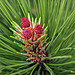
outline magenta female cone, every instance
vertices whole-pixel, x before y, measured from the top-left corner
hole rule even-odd
[[[30,22],[28,18],[24,17],[21,19],[21,24],[23,28],[31,27],[30,26]]]
[[[24,29],[23,34],[24,38],[28,40],[29,39],[32,37],[32,31],[29,29]]]
[[[42,34],[43,30],[42,25],[39,24],[35,26],[34,31],[36,34]]]

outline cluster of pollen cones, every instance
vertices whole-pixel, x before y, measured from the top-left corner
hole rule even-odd
[[[22,53],[22,50],[21,53],[22,54],[28,57],[28,61],[36,63],[36,62],[40,63],[41,62],[41,58],[46,57],[46,51],[45,50],[48,44],[46,42],[47,39],[46,38],[47,35],[45,33],[45,28],[44,30],[42,25],[40,25],[40,19],[38,23],[37,24],[35,20],[35,22],[31,22],[30,19],[29,19],[25,17],[24,16],[21,20],[21,24],[22,28],[18,25],[15,24],[16,26],[15,25],[16,31],[13,32],[16,33],[18,36],[19,40],[23,43],[24,43],[24,47],[26,51],[26,53]]]

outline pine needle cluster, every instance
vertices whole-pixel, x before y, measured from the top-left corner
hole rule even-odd
[[[75,0],[0,0],[0,10],[1,8],[0,17],[0,75],[75,75],[75,44],[74,46],[75,38],[75,18]],[[12,37],[13,36],[13,32],[11,29],[13,25],[16,26],[16,24],[21,27],[21,20],[23,17],[27,17],[28,19],[28,13],[30,14],[30,18],[31,22],[34,22],[37,17],[38,22],[40,17],[41,17],[41,19],[40,23],[43,27],[44,30],[47,26],[46,32],[47,36],[43,39],[45,40],[48,38],[47,42],[46,40],[47,47],[44,49],[46,53],[46,57],[41,58],[41,61],[39,62],[34,62],[36,63],[29,61],[29,60],[28,56],[24,55],[19,51],[24,50],[23,43],[20,41]],[[24,53],[27,53],[25,50]]]

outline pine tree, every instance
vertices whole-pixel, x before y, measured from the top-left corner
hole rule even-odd
[[[74,9],[75,5],[75,1],[73,0],[1,0],[0,3],[0,10],[1,8],[0,17],[0,75],[75,75],[75,50],[74,39],[75,41],[74,35],[75,31],[74,27],[75,23],[75,11]]]

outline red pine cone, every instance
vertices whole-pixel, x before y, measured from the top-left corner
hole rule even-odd
[[[35,34],[42,34],[43,28],[41,27],[43,26],[39,24],[35,26],[34,31],[35,32],[37,33]]]
[[[28,18],[24,17],[21,19],[21,21],[22,27],[25,28],[30,27],[30,22]]]
[[[32,33],[30,29],[24,29],[23,34],[24,38],[28,40],[29,39],[32,37]]]

